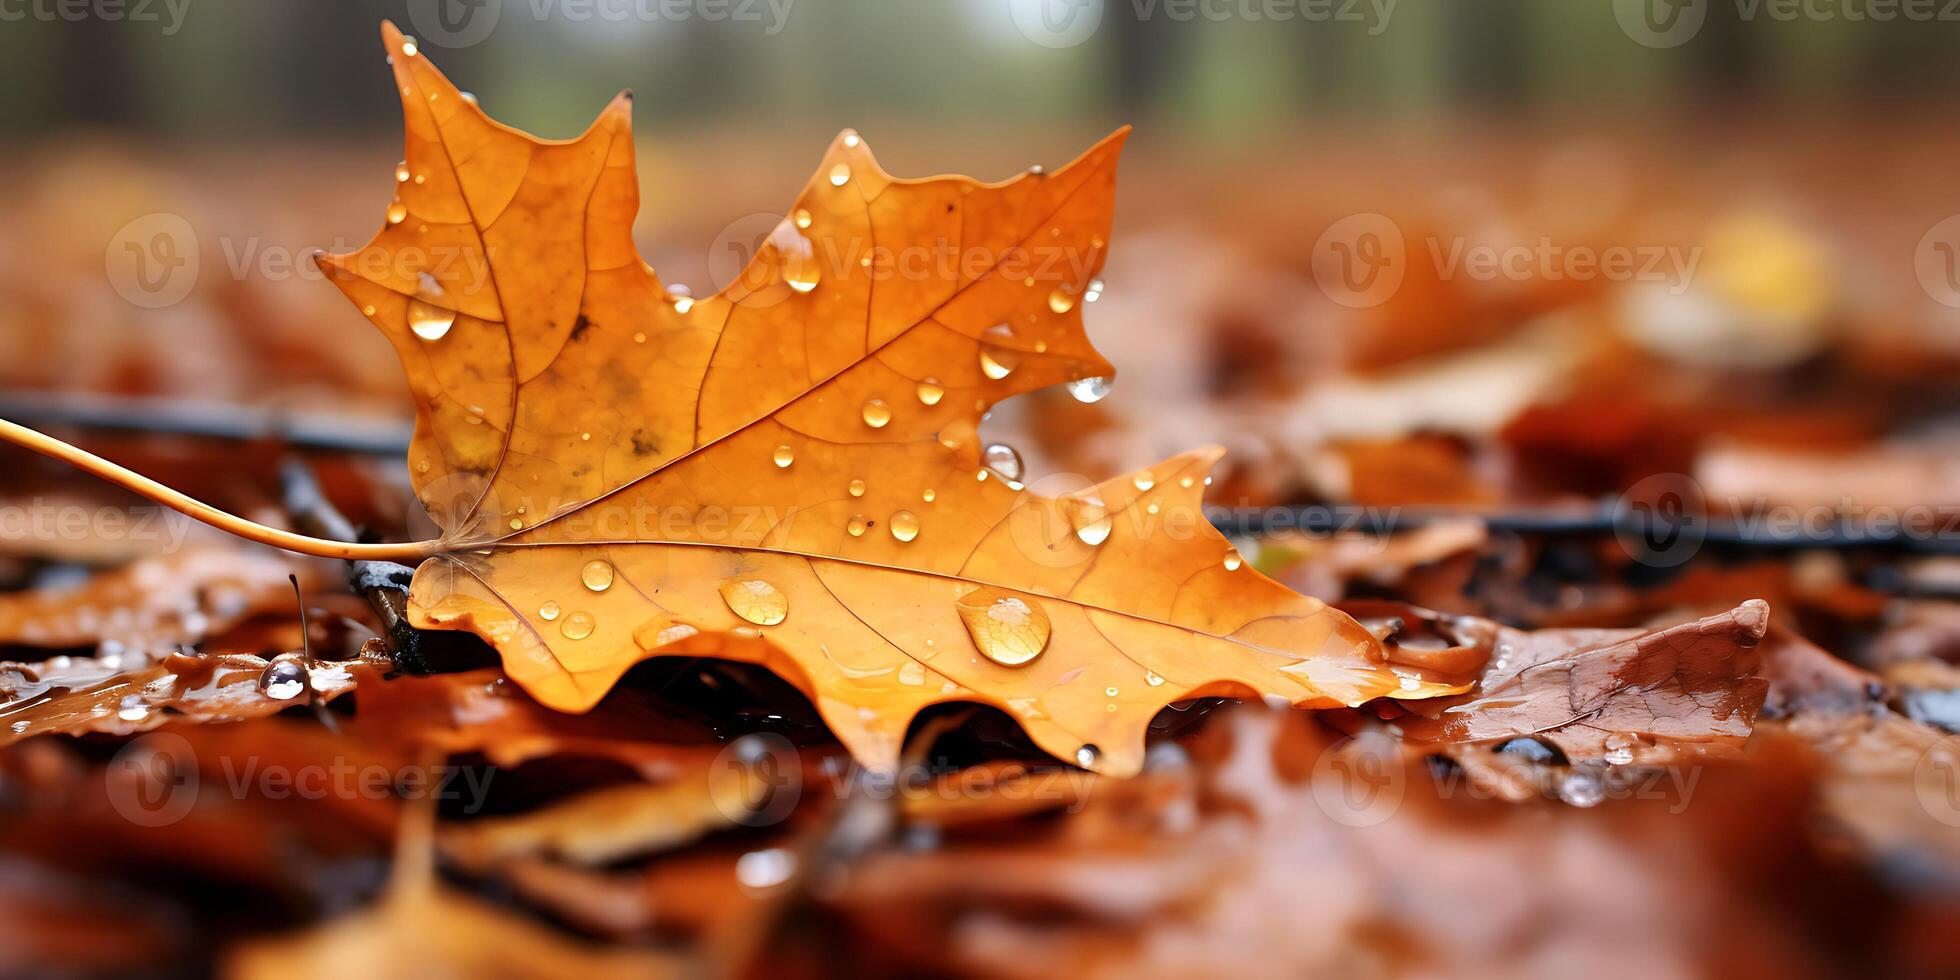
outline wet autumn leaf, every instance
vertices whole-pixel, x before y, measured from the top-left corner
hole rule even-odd
[[[1728,612],[1653,631],[1586,629],[1517,630],[1465,616],[1450,622],[1451,631],[1468,634],[1492,656],[1472,697],[1411,706],[1412,715],[1396,722],[1403,736],[1414,743],[1457,743],[1533,737],[1554,744],[1567,758],[1633,761],[1656,742],[1740,744],[1749,735],[1770,683],[1760,675],[1760,644],[1769,626],[1768,604],[1753,599]],[[1460,656],[1466,644],[1431,652],[1427,656]],[[1423,654],[1399,650],[1401,659]]]
[[[1260,576],[1204,521],[1199,502],[1217,451],[1195,451],[1134,474],[1050,498],[1027,491],[1014,453],[982,446],[977,424],[994,402],[1062,382],[1094,397],[1114,370],[1085,337],[1081,307],[1099,291],[1121,131],[1065,167],[990,184],[954,177],[902,181],[883,172],[857,133],[839,135],[809,182],[733,283],[701,299],[662,284],[631,243],[638,189],[625,94],[576,140],[545,142],[493,122],[390,25],[384,32],[407,121],[406,153],[381,233],[361,251],[318,258],[332,280],[387,336],[404,362],[418,411],[409,464],[418,495],[444,531],[445,552],[419,568],[410,595],[416,626],[473,630],[498,648],[509,676],[546,705],[573,712],[592,708],[634,662],[657,654],[710,656],[765,664],[802,688],[844,744],[867,764],[891,766],[911,718],[935,702],[978,701],[1006,709],[1045,750],[1103,772],[1135,772],[1148,719],[1165,703],[1201,695],[1268,695],[1313,708],[1460,691],[1447,680],[1390,668],[1375,640],[1345,616]]]

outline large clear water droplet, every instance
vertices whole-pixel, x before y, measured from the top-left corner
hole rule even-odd
[[[410,328],[415,335],[424,340],[432,342],[442,339],[450,330],[456,318],[455,311],[429,304],[418,299],[411,299],[408,305],[408,315]]]
[[[1092,403],[1100,401],[1109,394],[1112,386],[1111,380],[1107,377],[1096,376],[1072,380],[1067,384],[1067,388],[1072,397],[1079,402]]]
[[[848,164],[839,162],[830,169],[828,176],[829,182],[834,186],[843,186],[851,179],[851,170]]]
[[[943,387],[935,378],[928,377],[917,384],[916,389],[917,398],[923,405],[930,406],[938,404],[946,393]]]
[[[773,451],[772,458],[774,465],[778,468],[789,468],[794,461],[794,452],[792,447],[787,444],[779,444]]]
[[[596,620],[590,613],[582,611],[575,611],[566,616],[560,626],[561,634],[571,640],[581,640],[587,638],[593,633],[596,627]]]
[[[408,209],[405,203],[399,200],[395,200],[390,203],[386,211],[386,217],[388,224],[393,225],[401,223],[408,216]]]
[[[1091,743],[1087,743],[1078,748],[1075,757],[1077,764],[1083,768],[1092,768],[1101,760],[1101,751],[1098,746]]]
[[[581,580],[585,587],[594,592],[604,592],[612,586],[615,576],[614,566],[607,561],[596,559],[586,563],[581,570]]]
[[[400,162],[395,169],[395,179],[400,183],[405,183],[410,179],[411,173],[409,166],[405,160]]]
[[[752,579],[729,580],[719,587],[720,593],[731,611],[741,618],[756,625],[771,626],[781,623],[786,618],[789,606],[788,596],[766,580]]]
[[[920,522],[916,515],[908,510],[900,510],[891,515],[888,524],[888,528],[893,538],[901,542],[910,542],[916,538],[920,530]]]
[[[1112,528],[1112,521],[1103,502],[1094,498],[1076,498],[1064,505],[1071,508],[1071,519],[1077,538],[1085,544],[1093,547],[1102,544],[1108,537]]]
[[[1065,287],[1056,287],[1048,296],[1048,305],[1052,312],[1062,315],[1075,307],[1075,296],[1068,292]]]
[[[1018,351],[990,344],[981,344],[978,355],[979,365],[983,374],[991,380],[1001,380],[1009,376],[1018,365],[1021,356]]]
[[[976,648],[991,661],[1006,666],[1020,666],[1031,662],[1045,650],[1053,631],[1050,619],[1038,600],[990,587],[980,587],[957,601],[957,610]]]
[[[547,601],[540,606],[538,613],[539,617],[548,622],[557,620],[562,612],[560,605],[554,601]]]
[[[865,424],[873,428],[882,428],[891,421],[892,415],[890,407],[883,399],[873,398],[866,401],[862,407],[861,414]]]
[[[847,532],[853,537],[861,537],[868,528],[868,520],[861,514],[854,514],[847,523]]]
[[[866,484],[864,480],[860,479],[853,479],[849,484],[847,489],[850,495],[854,498],[862,497],[866,491]]]
[[[293,659],[279,659],[273,661],[260,675],[258,687],[264,695],[275,700],[292,700],[305,691],[308,685],[308,677],[303,665]]]
[[[983,465],[1004,479],[1010,481],[1020,481],[1024,474],[1024,464],[1017,450],[1006,444],[997,443],[986,446],[982,459]]]

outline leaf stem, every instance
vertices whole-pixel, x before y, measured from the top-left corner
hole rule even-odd
[[[0,439],[70,464],[164,506],[234,535],[284,550],[318,557],[412,563],[444,550],[440,540],[399,543],[360,544],[317,538],[265,526],[203,503],[140,474],[60,440],[0,418]]]

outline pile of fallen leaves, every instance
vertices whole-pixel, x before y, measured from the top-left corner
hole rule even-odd
[[[213,533],[27,536],[1,555],[0,971],[12,975],[1188,975],[1686,973],[1935,975],[1960,966],[1960,671],[1951,566],[1870,549],[1773,553],[1711,544],[1687,566],[1657,572],[1608,534],[1498,529],[1470,512],[1400,532],[1283,532],[1228,541],[1201,510],[1218,452],[1201,450],[1049,497],[1031,492],[1021,456],[979,434],[995,401],[1058,384],[1099,400],[1113,370],[1083,333],[1082,306],[1099,295],[1121,133],[1064,167],[996,183],[891,178],[847,131],[737,281],[704,298],[665,288],[630,241],[638,193],[624,97],[578,139],[548,144],[494,123],[390,28],[409,141],[379,236],[320,265],[402,356],[418,413],[407,478],[438,529],[419,566],[293,558]],[[1686,427],[1723,398],[1678,380],[1666,406],[1594,392],[1511,412],[1488,441],[1379,417],[1380,434],[1270,433],[1296,460],[1232,473],[1234,502],[1544,504],[1656,473],[1640,433]],[[407,535],[373,500],[394,488],[343,460],[296,466],[272,494],[228,477],[228,448],[172,443],[101,448],[266,525],[376,544]],[[1600,370],[1627,358],[1506,335],[1545,304],[1511,297],[1494,341],[1530,375],[1548,350]],[[23,460],[9,492],[70,511],[128,503]],[[944,276],[905,276],[906,249],[951,241],[978,263]],[[1384,363],[1493,341],[1413,335],[1392,324]],[[1349,406],[1397,392],[1413,414],[1437,380],[1376,381],[1346,391]],[[1096,441],[1035,414],[1051,456]],[[1345,413],[1302,399],[1294,428],[1319,429]],[[1720,467],[1761,483],[1789,454]]]

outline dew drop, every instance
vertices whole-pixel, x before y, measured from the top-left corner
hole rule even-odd
[[[873,398],[866,401],[862,408],[862,417],[865,424],[873,428],[882,428],[890,422],[892,415],[890,407],[883,399]]]
[[[393,225],[398,224],[407,218],[408,210],[407,205],[399,200],[392,201],[386,211],[386,217],[388,224]]]
[[[922,500],[926,503],[933,503],[936,499],[936,491],[931,488],[927,488],[922,493]]]
[[[143,721],[149,716],[151,708],[139,695],[127,695],[120,700],[117,716],[122,721],[134,723]]]
[[[1000,380],[1009,376],[1018,365],[1020,356],[1017,351],[989,344],[982,344],[979,350],[979,365],[983,374],[991,380]]]
[[[839,162],[832,167],[829,172],[829,181],[834,186],[843,186],[851,179],[851,171],[848,164]]]
[[[547,601],[540,606],[538,613],[539,617],[548,622],[557,620],[561,614],[561,607],[554,601]]]
[[[1119,689],[1113,686],[1111,686],[1106,688],[1105,693],[1107,697],[1113,698],[1119,696]]]
[[[1075,297],[1063,287],[1056,287],[1048,296],[1048,305],[1052,312],[1059,314],[1066,313],[1075,307]]]
[[[412,58],[418,54],[418,47],[416,43],[413,39],[407,39],[403,41],[401,49],[404,55]]]
[[[293,659],[274,660],[261,674],[258,683],[260,691],[266,696],[275,700],[290,700],[299,696],[307,687],[307,676],[304,667]]]
[[[524,525],[521,519],[513,517],[509,520],[508,525],[512,531],[517,531],[522,530]]]
[[[920,530],[920,522],[916,515],[908,510],[900,510],[891,515],[888,524],[888,528],[893,538],[901,542],[910,542],[916,538]]]
[[[394,171],[395,179],[399,182],[406,182],[410,179],[411,173],[408,165],[405,160],[399,163]]]
[[[581,570],[581,580],[586,588],[594,592],[604,592],[612,586],[615,576],[615,569],[608,561],[596,559],[586,563]]]
[[[847,524],[847,532],[853,537],[861,537],[868,528],[868,522],[862,514],[855,514]]]
[[[785,270],[785,282],[797,293],[806,294],[814,290],[820,279],[817,263],[812,260],[804,259],[789,264]]]
[[[1092,279],[1088,284],[1084,292],[1083,297],[1084,302],[1095,302],[1099,299],[1104,287],[1103,281],[1099,279]]]
[[[916,390],[917,398],[923,405],[930,406],[938,404],[945,394],[943,386],[934,378],[929,377],[917,383]]]
[[[656,637],[656,643],[663,646],[672,643],[694,636],[699,632],[694,626],[682,623],[671,625],[660,630]]]
[[[1078,765],[1085,769],[1094,767],[1101,759],[1101,751],[1098,746],[1091,743],[1082,745],[1075,754],[1075,759]]]
[[[1237,571],[1242,565],[1242,557],[1236,549],[1227,550],[1223,558],[1223,567],[1228,571]]]
[[[560,631],[566,638],[574,640],[581,640],[590,636],[596,627],[596,620],[591,614],[583,611],[574,611],[565,617],[560,626]]]
[[[428,473],[432,467],[431,461],[427,459],[417,461],[415,468],[418,473]]]
[[[1147,471],[1143,471],[1136,474],[1133,478],[1133,484],[1138,491],[1142,492],[1146,492],[1152,489],[1155,485],[1153,476]]]
[[[1080,403],[1092,403],[1100,401],[1108,395],[1113,385],[1108,377],[1096,376],[1072,380],[1066,385],[1070,395]]]
[[[976,648],[991,661],[1006,666],[1020,666],[1031,662],[1045,650],[1052,632],[1051,620],[1038,601],[990,587],[981,587],[963,596],[957,603],[958,612]]]
[[[775,466],[780,469],[785,469],[791,466],[794,461],[794,450],[787,444],[778,444],[774,450],[772,457]]]
[[[719,588],[720,594],[732,612],[748,622],[762,626],[772,626],[783,622],[787,615],[789,603],[787,596],[771,583],[760,579],[741,579],[725,582]]]
[[[1153,687],[1162,686],[1165,682],[1165,678],[1159,675],[1154,672],[1146,671],[1145,678],[1148,685]]]
[[[408,308],[409,325],[413,333],[423,340],[433,342],[441,339],[449,332],[456,318],[455,311],[432,305],[417,299],[409,301]]]
[[[848,486],[848,491],[851,496],[855,498],[862,497],[866,490],[866,485],[864,480],[860,479],[853,479]]]
[[[913,661],[908,661],[898,670],[898,679],[901,684],[912,686],[922,686],[926,679],[926,670],[923,665]]]
[[[782,885],[794,874],[797,864],[796,854],[785,848],[772,848],[745,853],[737,860],[735,870],[738,882],[747,889],[762,890]]]
[[[987,446],[983,453],[982,462],[985,467],[1007,481],[1019,481],[1024,474],[1024,464],[1017,450],[1007,444],[995,443]]]
[[[1077,538],[1085,544],[1093,547],[1102,544],[1108,537],[1112,529],[1112,521],[1103,502],[1092,497],[1072,500],[1072,521]]]

